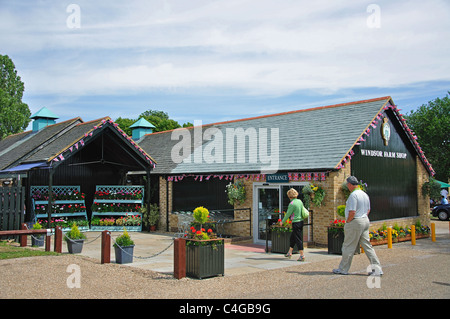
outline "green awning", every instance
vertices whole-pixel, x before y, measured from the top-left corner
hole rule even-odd
[[[449,188],[450,186],[450,184],[444,182],[438,181],[437,180],[435,181],[441,185],[441,188]]]

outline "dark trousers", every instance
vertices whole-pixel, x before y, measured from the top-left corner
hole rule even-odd
[[[299,250],[303,250],[303,225],[304,225],[303,221],[298,222],[292,223],[292,232],[290,238],[290,247],[292,247],[293,248],[297,243],[297,247]]]

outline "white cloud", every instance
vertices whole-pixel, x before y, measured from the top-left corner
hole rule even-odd
[[[253,95],[263,94],[280,95],[307,89],[328,93],[347,88],[400,86],[423,81],[450,80],[448,59],[450,31],[448,15],[450,5],[444,1],[376,1],[381,9],[381,28],[371,30],[366,23],[369,14],[365,11],[371,1],[313,1],[233,0],[175,1],[153,0],[154,1],[108,2],[77,1],[81,9],[81,29],[71,30],[64,24],[68,15],[64,4],[49,2],[37,5],[32,2],[20,5],[11,2],[0,15],[0,40],[5,54],[26,56],[27,60],[21,62],[21,71],[29,93],[81,95],[88,94],[116,94],[120,92],[179,88],[186,89],[238,89]]]

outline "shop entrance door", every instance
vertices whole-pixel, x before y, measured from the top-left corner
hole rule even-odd
[[[266,244],[266,235],[270,243],[271,241],[271,234],[270,229],[266,229],[268,224],[271,225],[277,222],[278,219],[283,218],[284,214],[282,213],[287,211],[290,201],[286,194],[289,188],[293,188],[297,190],[299,194],[299,199],[303,200],[303,195],[301,191],[303,184],[274,184],[270,185],[256,185],[254,189],[253,218],[253,233],[254,243],[259,244]],[[304,231],[305,241],[307,241],[310,236],[310,227],[304,227]],[[309,223],[305,220],[305,224]]]
[[[279,187],[257,186],[256,191],[257,196],[256,203],[255,211],[257,211],[257,218],[253,224],[255,229],[253,230],[255,243],[265,243],[267,232],[266,233],[267,221],[268,219],[277,218],[278,220],[279,205],[280,201],[280,196]]]

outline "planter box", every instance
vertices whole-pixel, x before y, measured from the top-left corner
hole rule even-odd
[[[222,238],[217,240],[210,240],[213,241],[221,241],[215,245],[208,245],[202,246],[192,245],[188,245],[189,240],[186,242],[186,275],[190,277],[201,279],[220,275],[224,275],[224,262],[225,258],[224,249],[224,243]]]
[[[67,244],[68,252],[72,254],[81,253],[83,247],[84,239],[76,240],[69,240],[69,238],[66,242]]]
[[[133,262],[133,258],[134,246],[136,245],[130,245],[132,246],[128,246],[120,247],[114,246],[115,252],[116,263],[120,264],[131,263]]]
[[[330,227],[328,227],[328,254],[337,254],[342,255],[342,245],[344,241],[344,232],[343,228],[340,228],[336,231],[334,231],[330,232]]]
[[[281,253],[286,254],[288,251],[290,247],[290,237],[292,233],[293,232],[281,232],[272,230],[272,234],[271,235],[272,239],[271,252],[274,253]],[[295,245],[293,250],[293,254],[298,253],[298,249],[297,245]]]

